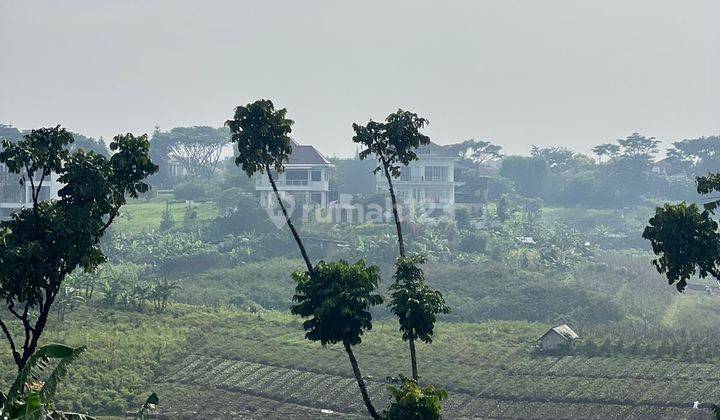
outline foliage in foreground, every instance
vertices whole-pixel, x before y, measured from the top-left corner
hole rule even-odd
[[[6,396],[0,393],[0,403],[2,407],[0,411],[0,417],[4,420],[43,420],[47,419],[66,420],[82,420],[93,418],[83,414],[69,413],[53,410],[53,399],[60,381],[68,375],[68,366],[80,356],[85,351],[85,347],[74,348],[58,344],[50,344],[39,348],[29,359],[12,384]],[[49,370],[52,361],[56,361],[54,368]]]
[[[66,148],[75,141],[69,131],[58,127],[33,130],[18,142],[3,141],[0,162],[20,178],[21,185],[29,182],[33,205],[14,213],[9,220],[0,222],[0,298],[7,306],[10,317],[0,321],[0,326],[10,347],[18,370],[22,369],[37,348],[52,306],[66,277],[79,267],[88,272],[107,260],[100,247],[100,240],[118,215],[128,197],[136,198],[149,190],[149,185],[144,182],[145,178],[159,169],[148,156],[149,143],[146,135],[136,137],[130,134],[116,136],[109,147],[114,153],[110,158],[80,149],[71,154]],[[43,184],[54,176],[63,186],[58,193],[59,200],[42,201],[49,187]],[[20,325],[22,333],[14,331],[8,320]]]
[[[372,329],[372,317],[370,308],[383,302],[383,297],[375,293],[380,279],[379,268],[375,266],[367,267],[363,259],[352,265],[342,260],[334,263],[319,262],[312,272],[294,272],[293,277],[297,283],[295,295],[292,300],[298,303],[291,307],[291,313],[309,319],[303,322],[303,327],[306,331],[306,338],[311,341],[318,341],[324,346],[328,344],[342,343],[348,356],[364,402],[371,416],[376,419],[380,417],[369,399],[365,384],[352,348],[361,343],[363,332]]]
[[[432,342],[433,331],[438,314],[447,314],[451,311],[441,292],[433,289],[425,283],[424,273],[419,265],[425,262],[424,256],[415,256],[409,258],[399,257],[396,265],[395,282],[390,287],[391,299],[390,306],[391,310],[398,318],[403,340],[408,341],[410,348],[413,380],[417,381],[418,376],[415,341],[419,339],[428,344]]]
[[[413,379],[408,378],[401,375],[400,379],[389,378],[392,382],[399,383],[401,386],[389,385],[387,388],[391,395],[390,403],[387,409],[383,411],[382,419],[393,420],[440,420],[442,408],[441,402],[448,397],[447,392],[441,389],[437,389],[431,385],[423,388]]]

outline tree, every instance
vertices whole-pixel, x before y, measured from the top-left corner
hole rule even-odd
[[[366,266],[364,260],[351,265],[344,261],[332,263],[319,262],[312,272],[294,272],[293,277],[296,282],[296,290],[293,300],[296,304],[291,307],[291,313],[308,319],[302,323],[306,332],[305,337],[311,341],[319,341],[323,347],[329,344],[342,343],[348,356],[364,402],[369,413],[376,420],[379,416],[370,399],[352,348],[361,343],[363,332],[372,329],[372,316],[368,309],[383,302],[383,297],[375,293],[380,280],[379,268],[375,266]]]
[[[108,157],[110,156],[110,152],[103,138],[97,139],[90,137],[88,137],[78,133],[72,133],[74,140],[74,142],[70,144],[68,148],[71,153],[79,149],[83,149],[87,152],[91,151],[104,156]]]
[[[21,175],[24,182],[29,182],[31,187],[32,206],[13,214],[10,219],[0,223],[0,298],[6,303],[8,311],[22,327],[20,335],[17,329],[8,328],[8,320],[0,319],[0,327],[8,340],[17,368],[21,370],[35,351],[46,324],[53,303],[66,277],[79,267],[89,272],[106,260],[99,244],[100,239],[116,218],[127,197],[137,198],[139,194],[147,192],[149,187],[143,180],[158,169],[148,157],[149,144],[146,135],[136,137],[130,134],[116,136],[109,147],[115,152],[110,158],[82,150],[71,153],[66,149],[74,140],[68,130],[58,127],[33,130],[18,142],[3,141],[0,160],[10,172]],[[51,173],[56,173],[63,186],[59,192],[60,199],[47,202],[40,201],[40,192]]]
[[[499,175],[512,179],[515,185],[515,189],[520,195],[533,197],[541,196],[545,187],[545,183],[549,175],[549,167],[547,161],[541,157],[509,156],[504,158],[501,164]]]
[[[622,154],[627,157],[645,157],[649,159],[653,157],[659,150],[658,146],[661,142],[653,137],[646,137],[636,132],[632,134],[624,139],[618,139],[617,142],[622,148]]]
[[[548,164],[549,168],[556,173],[560,173],[570,169],[573,165],[575,156],[574,152],[564,147],[560,147],[556,146],[554,147],[540,148],[534,145],[533,144],[531,151],[531,156],[539,158],[544,158]]]
[[[486,162],[500,158],[503,156],[501,152],[502,148],[501,146],[495,145],[488,141],[480,141],[471,139],[460,143],[452,144],[440,147],[448,152],[448,154],[472,161],[473,162],[480,165]]]
[[[184,170],[186,175],[193,177],[211,178],[218,168],[221,161],[222,150],[229,140],[225,129],[203,126],[195,126],[193,127],[176,127],[167,132],[156,131],[153,135],[152,142],[154,148],[164,163],[172,159],[178,162]]]
[[[398,111],[388,116],[384,123],[371,121],[365,126],[354,123],[353,128],[355,135],[352,140],[366,148],[359,153],[360,159],[365,159],[373,155],[377,158],[380,164],[375,168],[374,174],[382,170],[386,178],[391,197],[393,214],[396,226],[399,248],[401,257],[405,257],[405,250],[397,204],[397,199],[391,179],[399,177],[401,173],[400,165],[406,166],[412,161],[417,159],[416,149],[421,146],[430,144],[430,140],[428,136],[421,134],[419,130],[427,125],[428,121],[414,113],[400,109]]]
[[[390,304],[393,311],[400,319],[403,337],[409,344],[413,379],[418,380],[417,361],[415,343],[416,338],[424,339],[429,335],[423,334],[428,330],[431,337],[436,314],[443,311],[449,311],[440,292],[432,290],[425,284],[422,271],[415,265],[425,261],[422,257],[406,258],[402,231],[392,179],[400,176],[400,164],[407,165],[418,158],[415,149],[430,143],[430,138],[418,132],[429,122],[414,113],[400,109],[396,113],[390,114],[382,124],[371,120],[366,126],[352,124],[355,134],[353,141],[362,145],[366,148],[360,152],[360,158],[364,159],[374,154],[380,163],[373,172],[383,171],[387,181],[392,203],[398,241],[399,255],[396,264],[396,270],[393,299]],[[415,302],[411,299],[433,297],[440,300],[440,305],[435,301]]]
[[[601,162],[602,160],[602,156],[608,156],[612,158],[618,155],[620,151],[620,146],[616,144],[609,143],[605,143],[597,146],[593,147],[592,151],[598,156],[598,161]]]
[[[674,172],[680,172],[691,169],[698,175],[707,173],[717,168],[720,163],[720,135],[704,137],[693,139],[687,139],[673,143],[672,147],[667,150],[668,162],[674,165]]]
[[[684,202],[677,204],[666,204],[658,209],[645,228],[642,236],[651,242],[653,252],[659,257],[652,261],[658,272],[666,276],[670,285],[675,284],[677,289],[682,292],[687,284],[687,280],[695,275],[704,278],[710,275],[720,282],[720,233],[718,233],[718,224],[712,217],[720,204],[718,200],[706,204],[703,211],[695,204],[688,205]],[[720,191],[720,174],[697,178],[699,194],[707,194]]]
[[[391,301],[390,306],[391,310],[398,318],[403,340],[408,341],[411,355],[411,364],[413,379],[417,381],[419,377],[418,373],[415,342],[419,339],[428,344],[432,343],[435,322],[438,314],[447,314],[451,311],[440,291],[434,290],[425,283],[424,273],[419,266],[427,261],[423,256],[414,256],[409,258],[399,257],[396,266],[395,281],[390,287]]]
[[[271,168],[280,173],[284,171],[284,163],[288,162],[289,156],[292,152],[292,145],[289,135],[292,130],[293,121],[285,117],[288,111],[284,108],[276,110],[271,100],[262,99],[244,106],[239,106],[235,109],[234,118],[225,122],[231,132],[231,142],[236,143],[238,154],[235,160],[236,165],[241,167],[248,177],[252,177],[255,173],[266,174],[275,194],[278,203],[295,240],[300,250],[309,273],[312,274],[314,269],[306,250],[285,206],[272,174]]]

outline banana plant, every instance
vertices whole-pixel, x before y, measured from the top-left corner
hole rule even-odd
[[[83,346],[75,348],[57,344],[49,344],[38,349],[29,359],[25,366],[19,373],[10,388],[7,395],[0,392],[0,420],[94,420],[94,418],[83,414],[62,412],[53,409],[53,400],[59,383],[67,376],[68,366],[80,356],[87,349]],[[52,361],[57,361],[51,370]]]

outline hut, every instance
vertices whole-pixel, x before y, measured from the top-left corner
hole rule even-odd
[[[544,351],[551,351],[563,347],[571,345],[573,341],[580,336],[567,325],[563,324],[564,325],[557,326],[550,329],[538,339],[538,348]]]

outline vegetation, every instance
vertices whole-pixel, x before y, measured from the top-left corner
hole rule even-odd
[[[288,157],[292,152],[290,136],[293,121],[286,118],[286,109],[275,110],[271,100],[259,100],[245,106],[236,107],[234,118],[226,122],[232,133],[232,142],[237,144],[238,154],[235,162],[250,178],[257,172],[266,174],[274,192],[287,224],[301,252],[309,273],[313,274],[313,265],[286,208],[271,172],[272,167],[278,174],[284,170],[283,163],[288,161]]]
[[[369,397],[365,384],[352,348],[361,343],[364,331],[372,329],[372,316],[369,311],[370,308],[383,302],[382,296],[374,294],[380,280],[378,267],[366,267],[362,260],[351,266],[345,260],[329,264],[320,261],[313,272],[295,273],[294,278],[297,283],[296,294],[292,299],[298,304],[291,306],[291,313],[309,319],[302,324],[306,332],[306,338],[311,341],[318,341],[323,345],[341,343],[347,353],[364,402],[370,415],[375,419],[380,418]]]
[[[400,387],[389,385],[388,389],[393,400],[387,409],[383,411],[383,416],[390,419],[418,419],[439,420],[441,417],[441,402],[448,397],[447,392],[435,389],[432,385],[424,388],[420,387],[416,381],[405,377],[393,381],[400,383]]]
[[[696,274],[702,279],[710,275],[720,283],[720,234],[718,230],[718,224],[712,217],[720,202],[716,200],[706,204],[702,213],[696,204],[688,205],[684,202],[677,204],[669,204],[657,209],[655,216],[651,218],[643,233],[643,238],[650,240],[655,254],[660,256],[653,260],[653,264],[659,272],[666,275],[670,285],[676,283],[678,291],[683,292],[689,279]],[[698,193],[705,194],[720,191],[720,176],[716,175],[698,178]]]
[[[74,142],[72,136],[67,130],[58,127],[33,130],[17,142],[3,140],[0,161],[11,173],[20,174],[31,185],[32,207],[13,214],[10,220],[0,222],[0,297],[5,301],[8,311],[22,327],[22,334],[13,333],[8,326],[8,321],[0,319],[0,326],[9,345],[18,370],[22,370],[37,348],[54,301],[60,290],[65,277],[78,268],[90,271],[106,260],[99,246],[100,239],[118,215],[128,196],[135,199],[150,188],[143,180],[158,169],[148,157],[149,144],[146,136],[135,137],[131,134],[116,136],[109,148],[115,153],[110,158],[80,149],[71,154],[66,147]],[[60,199],[48,202],[41,199],[43,185],[53,174],[65,185],[59,192]]]
[[[68,375],[68,366],[85,351],[85,347],[74,348],[62,345],[52,344],[40,347],[27,361],[25,365],[19,372],[6,395],[0,392],[0,415],[4,419],[36,419],[40,420],[51,419],[83,420],[92,418],[82,414],[62,412],[53,409],[53,399],[60,381]],[[52,370],[45,372],[53,359],[58,361]]]
[[[705,208],[686,190],[689,178],[715,164],[715,137],[676,141],[663,162],[655,162],[658,140],[638,134],[596,147],[597,161],[562,147],[533,147],[529,156],[502,156],[500,146],[473,140],[438,147],[420,132],[428,121],[402,109],[382,121],[353,126],[363,158],[376,158],[397,210],[394,183],[422,145],[458,158],[464,164],[456,174],[474,195],[486,180],[486,194],[476,196],[482,205],[457,212],[456,217],[429,217],[410,207],[402,220],[396,210],[391,223],[335,224],[292,218],[277,184],[273,191],[293,237],[276,230],[254,196],[251,176],[266,175],[272,184],[292,153],[291,119],[266,99],[237,108],[226,129],[194,128],[155,133],[156,146],[143,137],[117,136],[106,154],[101,141],[87,138],[71,144],[72,135],[59,127],[23,133],[6,125],[0,161],[31,185],[35,204],[2,224],[0,286],[7,308],[0,311],[0,320],[17,320],[2,329],[16,350],[0,354],[0,384],[7,390],[16,379],[12,367],[25,357],[24,369],[64,372],[66,364],[42,349],[51,342],[83,354],[54,398],[55,380],[40,386],[35,375],[2,413],[37,409],[145,418],[158,400],[152,389],[163,389],[162,416],[196,412],[219,415],[218,406],[242,410],[243,404],[264,404],[314,416],[327,408],[346,418],[367,413],[376,418],[431,418],[482,415],[513,418],[562,417],[569,412],[586,412],[590,418],[703,418],[716,400],[720,315],[717,303],[718,228],[715,215],[718,178],[714,175],[698,177],[697,189]],[[162,136],[191,144],[206,135],[210,141],[202,175],[146,181],[172,190],[150,195],[144,178],[155,171],[149,156],[160,152]],[[536,353],[535,342],[548,328],[567,323],[581,335],[571,346]],[[59,200],[46,202],[39,197],[48,168],[66,183]],[[227,163],[211,153],[229,136],[239,155]],[[323,250],[307,238],[334,240],[338,250]],[[356,196],[354,203],[385,203],[383,195]],[[684,294],[671,294],[658,280],[664,277]],[[412,378],[382,380],[390,373],[410,371]],[[647,242],[653,247],[656,271],[649,269]],[[288,259],[298,245],[302,259]],[[420,377],[417,353],[425,355]],[[678,201],[651,209],[666,198]],[[501,175],[486,175],[491,167],[498,167]],[[166,149],[162,159],[179,159]],[[34,339],[37,359],[29,352]]]
[[[399,254],[396,264],[395,283],[390,287],[391,293],[390,307],[393,313],[398,317],[403,338],[409,345],[412,377],[416,382],[419,378],[415,342],[418,338],[427,343],[431,343],[436,314],[449,313],[450,309],[439,291],[434,290],[425,283],[423,271],[417,266],[425,262],[425,257],[419,255],[411,258],[406,257],[401,221],[398,212],[398,203],[393,184],[393,179],[401,175],[401,165],[405,166],[417,159],[416,148],[430,144],[430,138],[418,131],[428,124],[427,120],[414,113],[400,109],[386,118],[385,123],[370,122],[365,126],[353,124],[355,134],[353,141],[366,147],[358,154],[362,160],[370,156],[376,157],[380,164],[373,172],[382,171],[388,184],[397,235]],[[489,148],[490,144],[472,144],[474,159],[481,160],[484,154],[497,154],[498,150]]]

